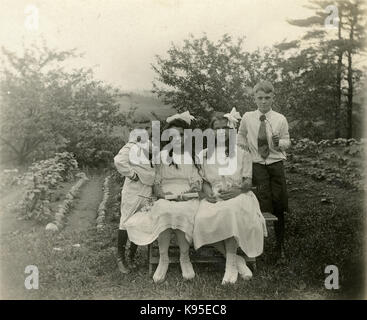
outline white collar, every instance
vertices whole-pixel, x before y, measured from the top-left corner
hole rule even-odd
[[[272,109],[271,107],[270,109],[267,113],[263,114],[262,111],[261,113],[259,109],[257,109],[257,112],[259,116],[264,115],[265,115],[266,118],[271,115],[273,110]]]

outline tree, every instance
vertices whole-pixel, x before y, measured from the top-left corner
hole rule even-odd
[[[361,54],[365,48],[365,38],[366,20],[365,18],[366,10],[365,6],[361,0],[340,0],[336,2],[327,0],[311,0],[307,7],[314,10],[315,14],[305,19],[289,20],[289,23],[296,26],[308,28],[309,30],[302,39],[304,43],[311,42],[314,46],[328,51],[330,56],[335,62],[337,66],[336,71],[335,86],[336,97],[334,114],[335,132],[335,138],[340,137],[344,122],[347,128],[347,138],[352,137],[353,132],[352,128],[353,94],[354,83],[359,79],[360,72],[352,67],[352,56],[356,54]],[[325,26],[325,22],[330,13],[324,10],[330,6],[337,9],[338,18],[337,21],[337,37],[332,39]],[[342,122],[342,97],[344,93],[347,97],[347,119]],[[347,93],[343,92],[343,79],[347,79]],[[346,54],[348,62],[346,67],[343,59]]]
[[[92,70],[76,69],[69,71],[65,71],[65,61],[77,56],[74,50],[68,51],[51,50],[44,45],[42,47],[34,46],[24,49],[24,55],[18,55],[2,47],[2,51],[4,56],[2,76],[0,82],[1,107],[0,132],[0,138],[2,149],[15,158],[20,165],[32,160],[52,156],[53,152],[68,151],[76,153],[86,151],[78,147],[79,143],[97,136],[101,138],[110,134],[114,125],[124,123],[126,117],[118,112],[119,107],[114,98],[118,95],[118,91],[93,79]],[[105,147],[109,147],[108,143]]]
[[[157,56],[157,64],[154,68],[158,75],[158,81],[162,84],[154,83],[154,91],[167,103],[171,104],[179,111],[189,110],[195,116],[201,120],[201,125],[205,126],[210,118],[211,111],[228,111],[234,106],[242,113],[256,108],[252,95],[252,88],[259,80],[268,79],[273,83],[276,91],[274,109],[286,115],[292,124],[292,136],[302,137],[307,136],[317,139],[329,137],[324,130],[332,121],[335,92],[335,80],[336,68],[326,48],[301,47],[299,41],[283,42],[271,48],[264,48],[249,52],[243,51],[243,40],[238,40],[234,45],[230,37],[224,35],[221,41],[213,43],[206,36],[196,39],[192,37],[184,42],[184,46],[180,48],[174,45],[169,51],[167,60]]]
[[[151,65],[158,76],[153,83],[153,92],[167,104],[171,104],[178,112],[189,110],[197,119],[199,124],[205,125],[210,117],[212,110],[229,112],[233,106],[243,112],[248,110],[251,100],[251,89],[258,79],[251,65],[250,54],[242,51],[243,39],[239,39],[235,44],[229,35],[225,35],[216,43],[209,40],[206,35],[200,38],[195,38],[191,35],[189,39],[185,40],[181,48],[173,44],[168,51],[168,59],[156,55],[156,64]]]
[[[353,56],[365,50],[366,46],[366,35],[367,21],[365,17],[367,13],[367,8],[365,3],[360,0],[355,0],[353,1],[345,1],[340,3],[340,9],[345,15],[345,21],[344,25],[348,35],[346,42],[347,68],[347,75],[348,89],[346,94],[347,96],[347,137],[350,138],[353,136],[353,108],[354,104],[353,100],[354,92],[354,84],[359,80],[361,73],[353,68]]]
[[[318,140],[319,139],[330,138],[329,132],[334,129],[333,124],[333,115],[335,99],[335,74],[336,66],[328,57],[328,50],[323,51],[318,48],[308,47],[302,48],[298,40],[291,43],[283,42],[275,45],[271,48],[264,48],[261,52],[257,51],[251,54],[252,63],[260,75],[272,81],[274,85],[276,94],[275,93],[274,109],[286,115],[290,125],[290,129],[292,137],[307,137]]]

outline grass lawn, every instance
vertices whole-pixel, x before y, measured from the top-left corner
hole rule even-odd
[[[193,282],[182,281],[179,265],[170,265],[166,282],[156,286],[148,275],[147,252],[145,247],[141,247],[138,252],[139,270],[128,275],[120,275],[115,262],[117,218],[116,213],[119,209],[117,185],[112,185],[106,229],[98,234],[93,226],[87,231],[77,232],[66,229],[57,235],[46,234],[43,228],[34,227],[17,233],[12,233],[1,236],[1,298],[20,299],[325,299],[360,298],[362,281],[363,229],[364,214],[362,201],[365,197],[361,193],[314,181],[309,178],[296,174],[288,174],[291,213],[287,214],[286,227],[286,245],[287,261],[279,266],[273,262],[274,232],[270,228],[270,234],[266,241],[264,254],[259,258],[253,280],[246,282],[240,278],[235,286],[222,286],[221,282],[224,272],[224,265],[194,265],[197,275]],[[332,291],[324,289],[324,267],[329,264],[338,266],[340,274],[340,289]],[[25,290],[24,285],[25,274],[24,270],[27,265],[36,265],[39,269],[39,290]],[[326,197],[330,200],[325,203],[320,200]],[[81,247],[73,247],[77,243]]]

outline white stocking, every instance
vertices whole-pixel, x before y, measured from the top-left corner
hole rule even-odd
[[[226,252],[226,260],[225,273],[222,282],[222,284],[234,284],[237,280],[238,274],[236,253],[237,249],[237,243],[236,241],[233,237],[228,239],[224,240]]]
[[[189,255],[189,251],[190,245],[187,241],[185,237],[185,233],[180,230],[175,230],[176,235],[178,244],[180,249],[180,262],[182,273],[183,278],[187,280],[193,279],[195,277],[195,273],[192,266]]]
[[[162,283],[165,279],[169,264],[168,249],[169,249],[170,241],[170,237],[172,229],[167,229],[161,233],[158,238],[158,241],[160,257],[158,266],[153,276],[153,281],[156,283]]]
[[[242,256],[238,255],[236,255],[236,263],[238,271],[238,272],[244,280],[250,280],[252,277],[252,273],[250,269],[248,267],[246,263],[246,261]],[[226,253],[224,241],[220,241],[211,245],[214,247],[221,253],[225,256],[226,256]]]

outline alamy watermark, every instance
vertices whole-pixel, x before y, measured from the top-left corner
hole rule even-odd
[[[37,266],[33,265],[27,265],[25,269],[25,274],[29,274],[30,275],[26,276],[24,283],[26,289],[30,290],[33,289],[38,289],[39,287],[39,271]]]
[[[150,162],[148,155],[151,153],[151,160],[153,164],[158,164],[162,163],[168,165],[172,163],[179,164],[203,164],[203,155],[204,137],[206,140],[206,145],[208,152],[211,156],[207,158],[207,164],[218,164],[222,167],[218,167],[219,175],[231,175],[235,173],[237,168],[237,134],[236,130],[231,128],[214,130],[209,128],[205,130],[197,129],[184,129],[183,134],[173,127],[165,130],[160,134],[160,121],[152,121],[152,136],[150,141],[148,131],[144,129],[135,129],[130,132],[129,141],[135,141],[136,143],[130,150],[129,158],[130,162],[137,165],[142,164],[149,164]],[[195,147],[195,157],[192,157],[193,152],[193,140]],[[167,142],[167,144],[161,149],[161,142]],[[226,154],[226,143],[228,146],[228,154]],[[161,157],[164,153],[168,157]]]
[[[329,275],[325,278],[324,284],[326,289],[330,290],[335,289],[339,289],[339,271],[336,265],[327,265],[325,269],[324,273]]]
[[[324,26],[327,28],[331,29],[335,29],[338,28],[339,24],[339,11],[337,6],[333,5],[328,5],[325,9],[325,13],[329,14],[326,18],[324,22]]]
[[[24,25],[27,30],[34,32],[34,31],[38,31],[39,27],[39,12],[38,7],[32,4],[28,4],[24,9],[25,17]]]

